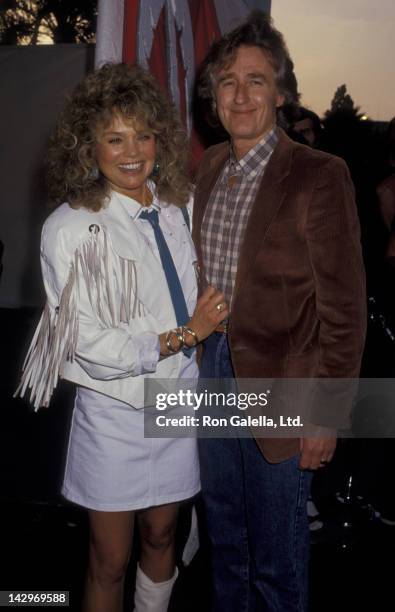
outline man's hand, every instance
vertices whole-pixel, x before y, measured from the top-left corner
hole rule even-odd
[[[315,470],[323,467],[332,460],[336,447],[337,439],[334,431],[326,428],[315,428],[314,436],[301,438],[300,443],[300,455],[299,468],[305,470]]]

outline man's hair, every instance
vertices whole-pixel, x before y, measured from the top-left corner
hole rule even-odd
[[[211,48],[202,65],[199,82],[198,93],[205,100],[211,102],[212,109],[215,109],[215,78],[219,71],[228,66],[234,61],[238,50],[242,46],[261,48],[273,68],[277,88],[280,94],[284,96],[284,105],[291,106],[297,105],[299,98],[297,87],[297,81],[293,70],[294,66],[290,56],[282,34],[274,28],[270,16],[266,15],[261,11],[256,10],[252,12],[245,22],[212,44]]]
[[[186,165],[187,157],[185,153],[187,146],[186,135],[175,110],[153,76],[141,67],[122,64],[106,64],[87,76],[72,92],[59,118],[51,139],[47,160],[47,183],[50,196],[55,205],[67,201],[74,207],[80,206],[97,211],[103,206],[109,191],[108,183],[98,172],[95,152],[98,129],[108,126],[116,115],[154,133],[156,144],[156,160],[159,166],[159,172],[151,177],[156,184],[158,198],[182,206],[188,199],[190,188]]]
[[[296,123],[300,121],[308,119],[312,122],[314,132],[315,136],[319,136],[322,131],[322,126],[321,121],[318,115],[311,110],[305,107],[301,106],[297,110],[296,114],[294,117],[293,123]]]

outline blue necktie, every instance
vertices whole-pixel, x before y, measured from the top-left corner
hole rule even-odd
[[[177,321],[177,326],[185,325],[190,320],[184,295],[178,275],[169,249],[159,224],[159,217],[157,209],[152,209],[150,212],[146,211],[141,212],[139,218],[149,222],[153,229],[161,260],[162,265],[166,278]],[[185,355],[190,356],[191,349],[182,349]]]

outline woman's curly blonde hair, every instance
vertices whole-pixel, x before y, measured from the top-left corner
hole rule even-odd
[[[49,195],[56,205],[66,201],[73,207],[83,207],[96,211],[101,209],[109,190],[107,182],[97,171],[95,155],[96,135],[100,127],[108,127],[115,114],[137,123],[154,134],[156,142],[156,159],[159,169],[151,178],[155,182],[159,199],[181,206],[188,201],[190,186],[187,173],[187,146],[186,135],[179,121],[174,107],[168,100],[153,76],[142,67],[123,64],[106,64],[85,78],[72,92],[58,121],[50,143],[47,159],[47,180]]]

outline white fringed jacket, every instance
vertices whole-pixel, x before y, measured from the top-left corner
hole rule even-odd
[[[128,213],[120,195],[113,192],[107,205],[97,213],[82,208],[73,210],[68,204],[63,204],[50,215],[43,227],[41,246],[42,273],[47,296],[47,302],[24,363],[22,381],[17,392],[23,396],[27,388],[31,389],[30,398],[36,408],[48,405],[59,376],[125,402],[136,408],[142,408],[144,404],[144,378],[148,376],[159,378],[177,378],[181,369],[182,353],[158,362],[159,350],[158,334],[175,327],[176,321],[166,279],[157,256]],[[180,210],[172,205],[161,208],[186,245],[185,257],[191,270],[190,291],[186,297],[189,313],[193,311],[196,299],[195,253],[191,237]]]

